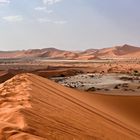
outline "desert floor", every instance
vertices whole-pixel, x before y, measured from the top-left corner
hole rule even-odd
[[[55,62],[40,62],[32,64],[26,63],[15,64],[8,63],[0,65],[0,119],[0,140],[140,140],[140,134],[140,92],[139,64],[135,63],[121,62],[120,64],[117,62],[97,63],[65,62],[61,63]]]

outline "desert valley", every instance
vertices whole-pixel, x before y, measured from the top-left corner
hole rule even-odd
[[[139,140],[140,138],[140,57],[140,48],[125,44],[125,45],[101,49],[90,49],[83,51],[71,51],[61,50],[54,48],[34,49],[18,51],[1,51],[0,54],[0,129],[0,140]]]

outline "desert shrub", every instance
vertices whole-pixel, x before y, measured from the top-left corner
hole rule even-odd
[[[90,87],[92,88],[87,89],[87,91],[96,91],[96,88],[94,87]]]
[[[133,70],[132,75],[135,76],[140,76],[140,72],[136,70]]]

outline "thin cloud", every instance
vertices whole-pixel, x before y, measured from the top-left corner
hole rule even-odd
[[[43,0],[43,3],[46,5],[51,5],[61,2],[63,0]]]
[[[36,7],[35,10],[38,11],[46,11],[48,9],[45,7]]]
[[[40,11],[45,12],[49,14],[53,13],[53,10],[48,10],[47,7],[36,7],[35,9],[36,11]]]
[[[13,16],[6,16],[2,18],[4,20],[8,22],[18,22],[23,21],[23,17],[20,15],[15,15]]]
[[[0,5],[3,4],[1,5],[6,4],[8,4],[12,1],[8,0],[0,0]]]

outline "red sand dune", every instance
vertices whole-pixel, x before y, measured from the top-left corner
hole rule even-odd
[[[4,52],[1,51],[0,54],[0,58],[22,58],[27,57],[27,58],[31,57],[35,58],[33,57],[47,58],[45,57],[52,59],[67,59],[84,60],[88,60],[104,58],[136,58],[140,58],[140,48],[138,47],[133,46],[125,44],[126,45],[121,46],[111,47],[112,48],[96,49],[90,49],[83,51],[78,52],[76,51],[71,51],[61,50],[54,48],[35,49],[33,49],[20,51]]]
[[[128,97],[97,95],[85,93],[81,93],[75,90],[64,87],[44,78],[31,74],[20,74],[0,85],[0,140],[140,140],[140,112],[138,106],[140,106],[140,97]]]
[[[135,58],[140,58],[138,57],[140,54],[140,48],[138,47],[133,46],[125,44],[126,45],[121,46],[117,46],[109,48],[100,49],[97,53],[96,55],[100,57],[115,58],[113,57],[118,58],[116,57],[120,58],[118,57],[126,58],[124,57],[129,58],[133,57],[132,58],[134,57]],[[136,56],[134,55],[137,54]]]
[[[43,58],[46,57],[54,59],[73,59],[77,57],[78,55],[77,53],[69,51],[61,50],[54,48],[45,48],[43,49],[32,49],[20,51],[13,51],[9,52],[11,51],[5,52],[1,51],[0,54],[0,58],[23,58],[28,57],[26,58],[35,57],[39,57]]]

